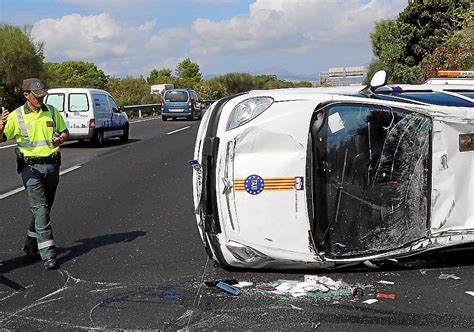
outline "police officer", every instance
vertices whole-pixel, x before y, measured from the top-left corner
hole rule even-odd
[[[26,99],[25,104],[14,111],[10,114],[6,109],[2,108],[2,114],[0,124],[0,141],[16,139],[17,145],[16,151],[17,155],[17,169],[21,176],[27,192],[28,201],[33,217],[28,229],[24,250],[27,258],[42,258],[45,269],[53,269],[58,267],[56,259],[55,245],[50,220],[50,213],[59,180],[59,174],[60,158],[59,145],[68,139],[69,134],[64,121],[57,109],[50,105],[44,105],[43,100],[47,93],[42,82],[36,78],[24,79],[22,86],[23,94]]]

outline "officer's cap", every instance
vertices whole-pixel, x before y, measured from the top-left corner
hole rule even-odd
[[[22,89],[26,92],[30,92],[36,97],[44,97],[47,93],[46,89],[44,87],[43,83],[37,78],[30,78],[23,80]]]

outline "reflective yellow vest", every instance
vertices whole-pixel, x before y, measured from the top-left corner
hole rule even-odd
[[[58,147],[54,147],[51,142],[53,136],[66,130],[66,125],[57,109],[50,105],[45,105],[37,112],[31,111],[25,114],[25,104],[11,113],[6,124],[4,132],[7,139],[16,139],[19,150],[27,157],[46,157],[58,150]]]

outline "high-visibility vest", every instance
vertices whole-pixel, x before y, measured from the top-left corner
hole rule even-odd
[[[21,136],[17,137],[17,145],[20,151],[27,157],[33,156],[36,157],[43,157],[48,156],[58,150],[58,147],[54,147],[51,142],[53,135],[57,134],[56,129],[56,118],[55,109],[46,105],[42,106],[49,110],[46,112],[43,107],[38,113],[33,112],[35,116],[29,116],[27,120],[24,112],[25,106],[23,105],[15,111],[20,129],[21,133]],[[52,126],[48,126],[47,123],[52,120]]]

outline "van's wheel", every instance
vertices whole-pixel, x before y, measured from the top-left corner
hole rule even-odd
[[[97,130],[94,137],[94,144],[99,147],[102,147],[104,144],[105,139],[104,138],[104,132],[101,130]]]
[[[129,139],[129,126],[127,123],[124,127],[123,131],[123,135],[120,138],[120,142],[123,143],[127,143]]]
[[[163,115],[162,116],[162,121],[167,121],[168,117]]]
[[[191,115],[186,118],[186,120],[190,120],[191,121],[195,119],[195,113],[193,112],[192,111]]]

